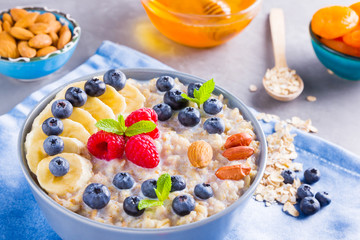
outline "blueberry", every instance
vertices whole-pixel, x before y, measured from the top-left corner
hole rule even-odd
[[[319,211],[320,207],[320,203],[319,202],[316,198],[312,197],[305,197],[305,198],[301,200],[300,204],[300,208],[302,212],[306,215],[310,215],[314,214]]]
[[[141,215],[144,213],[145,209],[139,210],[138,207],[139,203],[141,200],[141,198],[137,196],[130,196],[126,198],[123,203],[123,208],[124,210],[128,215],[136,217]]]
[[[176,214],[180,216],[184,216],[190,214],[195,208],[195,201],[193,197],[189,195],[182,195],[175,197],[172,203],[172,208]]]
[[[106,84],[102,81],[97,78],[92,78],[86,82],[84,87],[86,94],[92,97],[96,97],[100,96],[104,94],[106,89]]]
[[[71,87],[66,91],[65,95],[65,99],[69,101],[74,107],[80,107],[84,105],[86,103],[87,99],[87,94],[81,88],[75,87]]]
[[[52,117],[50,117],[44,121],[42,125],[42,129],[45,134],[49,136],[52,135],[58,135],[62,133],[64,128],[62,121],[60,119]]]
[[[62,139],[60,137],[52,135],[52,136],[47,137],[44,141],[43,146],[44,150],[47,154],[51,156],[61,153],[64,149],[64,143]]]
[[[186,107],[186,108],[180,111],[178,115],[178,119],[179,121],[183,126],[190,127],[196,126],[200,121],[201,119],[200,112],[196,108],[190,107]]]
[[[286,184],[291,184],[293,183],[296,176],[296,175],[292,170],[288,169],[284,170],[281,173],[281,175],[284,179],[283,183],[284,182]]]
[[[157,196],[154,189],[157,188],[157,181],[154,179],[149,179],[145,181],[144,181],[141,186],[141,190],[144,195],[145,196],[151,198],[157,198]]]
[[[323,207],[329,205],[331,202],[331,198],[329,194],[327,192],[323,191],[324,192],[317,192],[315,195],[315,197],[319,202],[322,208]]]
[[[203,108],[205,112],[212,115],[216,115],[218,113],[222,111],[223,106],[222,102],[217,99],[212,98],[210,99],[209,99],[203,104]]]
[[[51,109],[51,111],[54,117],[62,119],[70,117],[72,113],[73,109],[73,107],[71,103],[67,100],[64,99],[60,99],[53,102]]]
[[[125,172],[119,172],[121,173],[117,173],[113,179],[113,184],[119,189],[131,189],[133,186],[135,182],[133,178],[129,173]]]
[[[168,104],[164,103],[162,103],[155,105],[153,108],[157,114],[158,116],[158,120],[161,121],[165,121],[171,118],[173,113],[171,108]]]
[[[208,199],[214,195],[213,191],[210,185],[210,184],[203,183],[201,184],[197,184],[194,189],[194,192],[195,196],[199,198],[204,200]]]
[[[171,176],[171,192],[178,191],[180,191],[186,188],[186,184],[185,179],[181,176],[177,175],[175,176]]]
[[[58,157],[53,158],[49,163],[49,169],[52,174],[57,177],[60,177],[66,175],[69,171],[70,166],[68,161],[67,160],[63,158],[58,156]]]
[[[83,196],[83,200],[86,205],[93,209],[100,209],[106,206],[110,200],[110,196],[111,194],[107,187],[105,185],[98,183],[92,183],[88,185],[84,191]]]
[[[318,169],[314,168],[311,168],[307,169],[304,173],[304,178],[306,183],[311,184],[316,182],[319,181],[320,177],[320,171]]]
[[[175,82],[173,78],[169,76],[162,76],[157,80],[156,85],[157,89],[162,92],[166,92],[170,90],[175,86]]]
[[[188,104],[188,100],[184,98],[181,96],[182,92],[176,89],[172,89],[164,94],[164,103],[168,104],[173,110],[179,110],[185,108]]]
[[[187,94],[188,96],[194,98],[194,91],[195,89],[199,90],[199,88],[203,85],[200,83],[191,83],[188,85]]]
[[[224,132],[225,130],[225,125],[223,120],[217,117],[214,117],[210,118],[205,121],[203,126],[206,131],[210,134],[220,134]]]
[[[124,73],[118,69],[113,69],[106,72],[103,77],[105,83],[113,87],[118,91],[122,90],[125,86],[126,82],[126,77]]]
[[[306,184],[302,184],[297,190],[297,193],[298,197],[302,199],[306,197],[313,197],[314,195],[312,191],[311,186],[310,186]]]

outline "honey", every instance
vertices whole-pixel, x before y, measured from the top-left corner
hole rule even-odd
[[[210,47],[219,45],[227,41],[242,31],[248,25],[258,12],[260,5],[255,3],[260,0],[142,0],[142,3],[149,17],[158,30],[170,39],[182,44],[195,47]]]

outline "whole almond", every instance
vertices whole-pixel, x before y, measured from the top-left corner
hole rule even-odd
[[[1,32],[0,35],[0,56],[8,58],[17,58],[19,57],[19,53],[17,47],[15,39],[8,33],[6,32]]]
[[[58,35],[54,32],[50,32],[49,35],[51,37],[52,41],[52,45],[56,47],[58,42]]]
[[[36,20],[36,23],[49,23],[53,21],[56,21],[56,18],[54,14],[50,13],[44,13],[40,15],[39,15]]]
[[[36,19],[39,15],[39,13],[37,12],[28,12],[25,16],[18,20],[15,24],[16,27],[20,27],[25,28],[29,27],[33,24],[34,24]]]
[[[7,21],[4,21],[3,24],[3,28],[5,32],[9,32],[11,28],[11,24]]]
[[[208,166],[211,161],[213,156],[213,152],[212,148],[209,143],[206,142],[202,140],[194,142],[189,146],[188,151],[188,157],[190,161],[191,164],[195,167],[202,168]]]
[[[254,151],[254,150],[252,147],[248,146],[236,146],[238,147],[233,147],[228,149],[224,151],[222,155],[226,158],[231,161],[233,160],[237,160],[246,159],[252,155],[253,155]]]
[[[219,179],[224,180],[241,180],[251,172],[251,168],[249,166],[245,166],[240,164],[240,165],[225,166],[218,169],[215,174]]]
[[[58,49],[62,49],[68,42],[70,42],[72,35],[71,37],[71,32],[68,27],[64,25],[60,30],[59,38],[57,46]]]
[[[50,32],[54,32],[56,33],[60,30],[62,26],[60,22],[58,21],[53,21],[49,23],[48,23],[50,27],[50,31],[49,29]]]
[[[22,40],[28,40],[34,37],[34,34],[28,30],[24,29],[25,28],[16,27],[12,27],[10,30],[10,34],[17,39]]]
[[[41,57],[53,52],[57,50],[57,48],[53,46],[48,46],[46,47],[45,47],[41,49],[38,50],[36,54],[37,57]]]
[[[41,22],[39,23],[35,23],[29,27],[29,29],[32,33],[37,34],[45,33],[49,33],[50,29],[50,28],[49,24],[45,23],[41,23]]]
[[[28,13],[25,9],[16,8],[12,8],[10,11],[10,13],[12,17],[15,22],[22,18],[23,17]]]
[[[49,46],[52,44],[52,41],[49,35],[45,34],[39,34],[29,40],[29,46],[35,48],[39,49],[44,47]]]
[[[14,22],[11,16],[9,15],[11,14],[5,13],[3,15],[3,21],[8,21],[11,26],[13,26]]]
[[[30,58],[35,57],[37,52],[36,53],[36,49],[32,48],[29,46],[27,41],[20,41],[18,44],[18,50],[20,54],[20,56]]]
[[[249,146],[252,140],[252,138],[250,134],[246,133],[240,133],[232,135],[226,140],[224,147],[226,149],[237,146]]]

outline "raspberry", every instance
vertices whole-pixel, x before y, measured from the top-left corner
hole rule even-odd
[[[87,145],[87,147],[90,153],[94,156],[100,159],[103,159],[109,161],[116,158],[120,158],[123,156],[125,144],[125,140],[123,136],[103,131],[99,131],[91,136],[88,140]]]
[[[147,135],[141,134],[142,135],[137,135],[130,137],[130,138],[127,142],[125,148],[125,153],[128,160],[141,167],[148,168],[152,168],[156,167],[159,163],[160,159],[159,158],[159,154],[156,147],[153,139]]]
[[[156,113],[153,109],[149,108],[142,108],[133,112],[127,117],[125,121],[125,125],[128,127],[132,125],[137,122],[144,120],[147,121],[151,121],[157,124],[158,118],[158,117]],[[157,127],[156,128],[156,129],[148,133],[144,133],[145,135],[149,135],[151,138],[155,139],[159,138],[159,131]]]

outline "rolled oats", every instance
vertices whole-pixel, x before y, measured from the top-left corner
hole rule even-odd
[[[292,70],[288,68],[273,68],[267,70],[265,75],[264,78],[264,83],[267,88],[271,91],[277,94],[282,95],[290,95],[297,92],[301,89],[301,80],[299,76],[297,75],[295,70]]]

